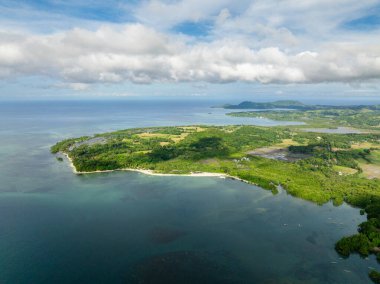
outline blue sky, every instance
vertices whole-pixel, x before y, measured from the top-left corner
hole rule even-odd
[[[96,0],[74,1],[52,0],[38,1],[24,0],[14,1],[0,0],[0,99],[47,98],[137,97],[141,96],[170,97],[218,98],[222,99],[287,97],[307,95],[312,98],[331,96],[367,97],[376,99],[379,93],[380,63],[380,2],[376,0],[338,0],[334,1],[320,0],[297,1],[293,0],[275,1],[271,0],[233,1],[228,0],[136,1],[102,1]]]

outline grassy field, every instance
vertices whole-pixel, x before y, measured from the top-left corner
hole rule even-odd
[[[367,159],[361,159],[358,161],[361,168],[363,172],[362,173],[363,176],[371,179],[375,178],[380,179],[380,150],[372,150],[370,154],[365,158]]]

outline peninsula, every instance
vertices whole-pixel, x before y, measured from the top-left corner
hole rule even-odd
[[[367,213],[368,220],[359,226],[358,234],[344,238],[337,242],[336,249],[341,255],[347,257],[352,251],[364,256],[374,253],[380,255],[380,150],[380,134],[377,130],[379,126],[370,124],[368,120],[349,120],[347,112],[358,117],[372,116],[374,120],[379,118],[378,110],[365,111],[361,108],[339,108],[345,115],[337,114],[333,124],[328,114],[319,109],[307,110],[298,110],[274,113],[274,111],[260,114],[271,118],[275,115],[296,115],[299,120],[308,121],[307,117],[317,113],[320,120],[317,125],[361,127],[362,133],[328,133],[304,131],[303,126],[262,127],[237,125],[225,126],[205,126],[201,125],[168,127],[137,128],[69,139],[59,142],[51,148],[52,153],[66,155],[72,163],[75,172],[79,174],[115,170],[134,170],[149,174],[227,176],[251,183],[276,193],[279,187],[284,188],[291,195],[321,204],[331,201],[337,206],[345,202],[362,209],[362,214]],[[373,270],[369,276],[378,283],[380,274]],[[230,114],[242,116],[255,116],[256,112]],[[303,115],[306,119],[299,119]]]

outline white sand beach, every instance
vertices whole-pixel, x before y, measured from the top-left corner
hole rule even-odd
[[[147,175],[158,176],[177,176],[200,177],[208,177],[229,178],[234,180],[238,180],[247,183],[252,184],[254,184],[250,182],[234,176],[232,176],[225,174],[219,173],[203,172],[199,172],[193,173],[193,172],[186,174],[161,173],[156,172],[152,170],[144,169],[125,168],[112,170],[106,170],[88,171],[90,172],[84,171],[77,171],[76,167],[74,165],[72,160],[67,153],[62,153],[67,159],[68,160],[73,172],[74,173],[78,175],[85,174],[104,173],[118,171],[130,171],[142,173]]]

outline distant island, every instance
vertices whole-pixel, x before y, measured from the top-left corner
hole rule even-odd
[[[357,110],[365,108],[373,110],[380,110],[380,105],[352,105],[344,106],[322,105],[310,105],[294,100],[279,100],[272,102],[258,102],[244,101],[240,103],[235,105],[231,104],[226,104],[219,106],[214,106],[214,108],[235,109],[254,109],[258,110],[279,109],[283,109],[304,110],[314,110],[337,109],[346,109]]]
[[[74,171],[78,174],[118,170],[127,170],[140,171],[147,174],[209,176],[230,177],[257,185],[276,194],[280,188],[284,189],[290,194],[320,204],[332,201],[336,206],[345,202],[362,209],[362,214],[367,213],[368,220],[359,226],[359,233],[342,239],[336,243],[336,250],[344,257],[355,251],[364,257],[375,252],[380,260],[380,136],[377,122],[380,116],[379,111],[366,108],[335,107],[327,109],[299,109],[306,106],[296,101],[282,101],[271,103],[265,103],[265,107],[275,107],[288,108],[298,106],[298,110],[231,113],[237,116],[261,116],[283,119],[294,117],[299,121],[305,121],[313,126],[317,125],[358,127],[363,132],[353,133],[325,133],[321,130],[305,131],[305,126],[260,127],[235,125],[229,126],[188,126],[141,128],[130,129],[64,140],[51,147],[51,152],[59,157],[66,155],[72,164]],[[380,279],[380,273],[371,270],[371,280]],[[250,103],[258,105],[264,107],[263,103]]]
[[[280,101],[268,102],[257,102],[245,101],[238,104],[237,105],[227,104],[220,106],[221,107],[227,109],[272,109],[276,108],[293,109],[300,109],[304,110],[306,109],[310,109],[310,106],[304,104],[298,101],[290,100],[278,100]]]

